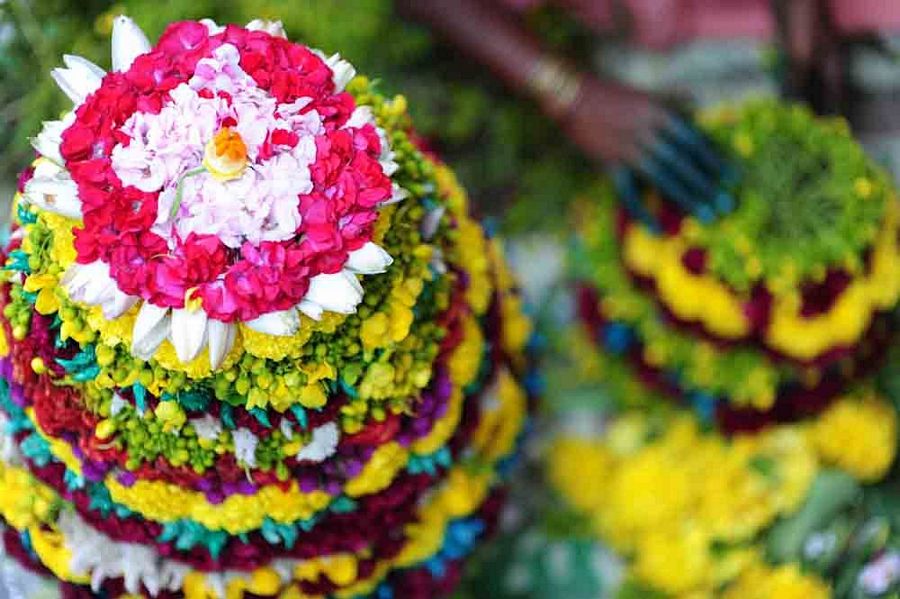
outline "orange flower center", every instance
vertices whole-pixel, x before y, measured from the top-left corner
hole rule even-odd
[[[229,127],[224,127],[217,132],[213,140],[216,156],[230,161],[237,162],[246,161],[247,157],[247,148],[239,133],[235,130]]]
[[[217,179],[225,181],[237,178],[241,176],[248,162],[247,147],[240,135],[236,130],[230,127],[222,127],[208,143],[205,150],[203,165],[210,174]]]

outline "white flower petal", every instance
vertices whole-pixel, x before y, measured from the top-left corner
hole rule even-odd
[[[62,120],[48,121],[44,122],[41,132],[34,138],[30,140],[33,148],[43,156],[59,165],[63,164],[63,160],[60,151],[62,133],[75,121],[75,112],[68,112]]]
[[[110,409],[110,416],[116,416],[126,407],[127,403],[125,399],[121,397],[118,393],[114,393],[111,400]]]
[[[156,306],[145,301],[142,305],[137,315],[133,331],[132,354],[143,360],[149,360],[163,341],[168,337],[171,327],[170,308]]]
[[[325,310],[345,314],[354,313],[363,296],[363,290],[355,276],[347,271],[343,271],[333,274],[321,274],[314,277],[310,280],[310,285],[304,300],[318,304]]]
[[[223,430],[221,421],[217,418],[209,414],[205,414],[202,418],[194,418],[189,421],[198,437],[198,438],[210,441],[216,440]]]
[[[80,220],[82,216],[81,209],[81,202],[78,196],[77,185],[70,179],[53,179],[33,178],[26,184],[24,196],[26,201],[41,209],[67,217]]]
[[[428,211],[425,215],[420,224],[420,230],[423,240],[427,241],[431,240],[437,231],[441,220],[445,212],[446,207],[442,205]]]
[[[333,73],[333,80],[336,92],[340,92],[344,90],[349,82],[356,76],[356,69],[347,61],[342,59],[337,52],[325,61]]]
[[[287,310],[272,312],[263,315],[253,320],[243,323],[253,330],[261,333],[278,336],[289,336],[294,334],[299,328],[300,323],[299,316],[296,310],[292,308]]]
[[[225,26],[219,26],[213,19],[205,18],[198,21],[202,24],[207,28],[209,35],[216,35],[223,32],[225,30]]]
[[[441,248],[435,247],[430,260],[429,265],[435,273],[442,276],[446,274],[448,270]]]
[[[40,159],[35,162],[35,169],[33,178],[26,183],[23,196],[25,201],[42,209],[75,219],[81,219],[81,202],[78,196],[77,186],[66,171],[50,159]]]
[[[381,202],[380,206],[385,206],[397,203],[404,200],[409,196],[409,192],[403,188],[396,183],[392,183],[392,196],[387,201]]]
[[[64,55],[65,68],[56,68],[51,71],[51,76],[64,93],[72,100],[74,104],[79,105],[100,86],[105,72],[96,65],[81,57],[70,55]]]
[[[101,306],[104,316],[108,320],[113,320],[118,318],[129,310],[139,301],[138,297],[129,295],[116,288],[112,298],[102,302]]]
[[[393,260],[391,256],[382,248],[373,242],[367,242],[360,248],[350,253],[344,267],[355,273],[362,274],[377,274],[385,272],[387,268],[392,264]]]
[[[297,308],[312,319],[317,321],[321,319],[324,309],[320,305],[305,299],[298,304]]]
[[[65,66],[78,72],[87,74],[88,72],[97,79],[101,79],[106,75],[106,71],[94,63],[80,56],[76,55],[65,54],[63,57],[63,61]]]
[[[220,366],[226,356],[233,346],[236,334],[236,329],[235,325],[213,319],[209,319],[207,327],[208,331],[208,349],[211,368],[215,371]]]
[[[239,464],[245,465],[252,468],[256,466],[256,458],[255,453],[259,440],[248,428],[239,428],[232,433],[235,450],[235,456]]]
[[[354,110],[350,117],[344,125],[343,128],[360,128],[368,124],[375,125],[376,121],[372,110],[370,106],[357,106]],[[382,144],[384,146],[385,139],[381,138]]]
[[[72,264],[63,276],[61,282],[72,300],[90,305],[98,305],[115,297],[118,290],[115,281],[109,276],[109,266],[98,260],[88,264]]]
[[[339,429],[335,423],[330,422],[314,429],[310,443],[305,446],[297,453],[296,458],[299,460],[306,460],[316,462],[321,462],[334,454],[336,450],[340,437]]]
[[[293,430],[290,421],[286,418],[282,418],[279,426],[280,430],[287,440],[293,440]]]
[[[180,361],[184,363],[188,363],[196,358],[207,343],[207,329],[208,317],[205,311],[201,309],[191,310],[183,308],[181,309],[173,309],[170,338]]]
[[[246,24],[246,29],[253,31],[264,31],[275,37],[287,39],[287,36],[282,23],[280,20],[274,21],[259,19],[255,19]]]
[[[128,70],[137,57],[150,51],[151,45],[145,34],[133,20],[121,14],[114,19],[112,33],[112,69],[119,72]]]

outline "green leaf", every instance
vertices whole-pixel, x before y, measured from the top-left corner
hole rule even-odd
[[[777,564],[801,559],[803,546],[808,536],[817,530],[827,525],[842,511],[859,499],[861,488],[854,479],[847,474],[836,470],[824,470],[816,477],[806,501],[796,514],[777,523],[769,532],[767,543],[767,556]]]

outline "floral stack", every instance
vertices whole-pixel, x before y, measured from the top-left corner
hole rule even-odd
[[[572,343],[582,371],[604,385],[613,401],[601,435],[582,424],[557,438],[549,458],[548,473],[555,487],[592,531],[625,558],[627,587],[638,595],[760,597],[878,596],[898,587],[900,554],[890,549],[898,540],[888,491],[875,484],[889,476],[897,444],[897,409],[874,375],[889,351],[900,289],[899,205],[886,177],[853,141],[843,121],[819,120],[803,108],[761,100],[739,108],[720,109],[704,116],[703,123],[712,139],[739,165],[736,211],[713,222],[703,223],[646,194],[658,220],[654,229],[629,217],[606,188],[579,206],[580,233],[574,250],[580,327]]]
[[[4,273],[0,373],[0,512],[5,550],[30,570],[57,578],[67,597],[431,597],[450,592],[473,545],[490,532],[503,499],[503,484],[528,414],[525,347],[530,331],[498,247],[469,216],[465,194],[448,168],[416,148],[403,97],[385,99],[345,61],[288,41],[278,23],[255,21],[242,28],[205,21],[173,23],[154,47],[127,17],[114,22],[111,73],[73,55],[52,76],[76,106],[58,121],[48,122],[32,142],[39,155],[20,180]]]

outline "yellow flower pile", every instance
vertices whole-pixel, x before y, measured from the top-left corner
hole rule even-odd
[[[693,416],[683,411],[668,413],[627,412],[615,420],[601,438],[562,436],[549,449],[547,475],[563,499],[590,522],[593,533],[628,558],[631,576],[649,587],[677,597],[712,597],[724,590],[729,598],[829,596],[823,582],[801,575],[793,565],[773,569],[765,566],[764,532],[779,519],[795,513],[806,500],[816,475],[824,468],[838,467],[863,482],[881,477],[894,460],[897,445],[896,414],[890,403],[866,390],[837,400],[816,422],[773,426],[753,434],[742,434],[729,439],[717,433],[701,430]]]

